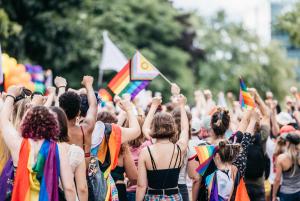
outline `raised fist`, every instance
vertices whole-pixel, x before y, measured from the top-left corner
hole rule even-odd
[[[55,86],[59,88],[60,87],[66,87],[67,86],[67,82],[65,78],[58,76],[57,76],[54,81]]]
[[[91,76],[84,76],[82,81],[81,84],[86,87],[88,86],[92,86],[93,84],[94,78]]]

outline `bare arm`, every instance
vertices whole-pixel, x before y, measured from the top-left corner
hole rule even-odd
[[[72,172],[71,166],[69,165],[67,152],[63,148],[59,147],[60,163],[60,176],[66,199],[69,201],[75,201],[76,199],[76,191],[74,182],[74,178]]]
[[[138,173],[137,171],[137,167],[136,167],[130,151],[127,145],[124,152],[124,166],[126,174],[129,180],[137,180]]]
[[[149,140],[151,139],[151,125],[156,111],[158,107],[161,103],[162,102],[161,98],[157,97],[155,97],[152,99],[152,103],[148,113],[145,119],[144,123],[142,127],[142,131],[146,138]]]
[[[243,133],[245,132],[248,126],[251,113],[251,110],[246,110],[240,123],[239,122],[238,131],[239,131]]]
[[[279,126],[276,119],[276,109],[272,109],[271,115],[272,131],[273,135],[276,136],[278,135],[280,131]]]
[[[138,179],[136,193],[136,201],[143,201],[144,199],[145,193],[146,195],[146,191],[148,184],[147,177],[146,160],[146,149],[144,148],[141,152],[140,157],[139,155],[138,170]]]
[[[281,161],[282,155],[279,155],[276,162],[275,161],[276,169],[276,174],[275,179],[273,185],[273,191],[272,193],[273,201],[277,200],[275,198],[277,197],[277,193],[279,189],[282,175],[282,170]]]
[[[48,89],[47,89],[49,93],[47,97],[47,99],[45,103],[44,104],[45,107],[49,107],[53,105],[52,104],[55,99],[56,92],[55,89],[56,91],[55,87],[48,87]]]
[[[186,98],[182,95],[179,95],[178,97],[179,107],[180,105],[181,117],[181,133],[178,141],[177,142],[177,143],[180,147],[183,152],[185,152],[187,148],[189,139],[189,123],[185,107],[186,102]]]
[[[200,175],[194,170],[199,166],[199,162],[198,162],[193,159],[194,160],[188,161],[187,171],[188,169],[188,175],[191,180],[192,178],[193,183],[192,188],[192,201],[196,201],[198,197],[199,188],[200,188],[201,179]]]
[[[13,158],[14,162],[18,162],[17,161],[22,140],[22,139],[10,120],[11,115],[13,110],[14,98],[21,94],[21,90],[23,90],[19,87],[13,86],[8,89],[8,94],[4,102],[0,118],[0,128],[2,135],[3,138],[10,151]]]
[[[55,101],[55,106],[57,106],[58,108],[59,104],[59,97],[63,94],[65,93],[67,85],[67,82],[65,78],[57,76],[54,81],[55,85],[58,89],[58,93]]]
[[[86,176],[86,166],[84,158],[83,159],[80,165],[76,168],[75,175],[76,186],[79,200],[82,201],[88,201],[88,190]]]
[[[93,88],[93,77],[89,76],[84,76],[82,83],[85,87],[87,92],[87,96],[89,105],[89,109],[88,110],[85,118],[82,124],[88,132],[91,132],[93,129],[96,122],[97,114],[97,102],[95,94]]]
[[[122,143],[123,143],[136,139],[141,133],[141,131],[139,123],[132,109],[132,106],[130,102],[126,100],[124,100],[120,102],[119,105],[122,110],[126,111],[127,116],[129,124],[129,128],[126,128],[122,127]]]

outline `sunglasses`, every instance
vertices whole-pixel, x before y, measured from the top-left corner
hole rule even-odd
[[[28,89],[24,88],[23,87],[21,94],[22,95],[17,96],[15,100],[15,102],[17,102],[27,97],[30,97],[32,95],[32,91]]]

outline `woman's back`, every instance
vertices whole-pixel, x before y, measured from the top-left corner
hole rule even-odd
[[[163,189],[176,188],[178,184],[178,181],[181,164],[182,159],[182,155],[179,146],[171,143],[157,143],[157,144],[147,147],[148,153],[148,158],[146,159],[146,163],[148,182],[148,186],[152,189]]]
[[[287,194],[290,194],[298,192],[300,188],[300,179],[299,181],[300,175],[300,162],[298,159],[298,164],[294,164],[290,157],[286,154],[282,154],[281,157],[284,157],[283,162],[282,178],[282,182],[281,186],[280,191]]]

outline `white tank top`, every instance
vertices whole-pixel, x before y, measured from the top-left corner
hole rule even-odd
[[[73,144],[69,146],[68,153],[69,163],[72,169],[72,171],[74,174],[76,169],[84,160],[84,152],[82,148],[76,145]]]

